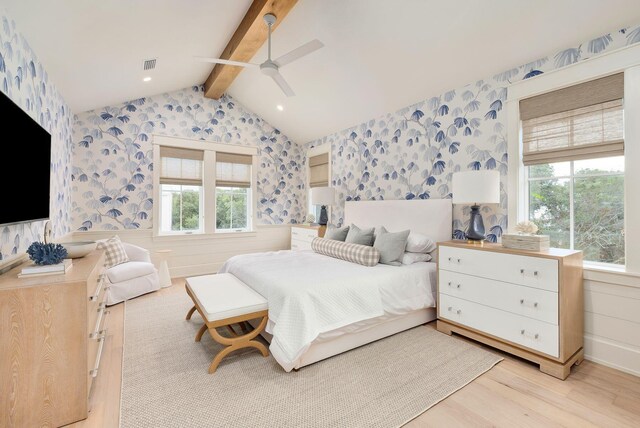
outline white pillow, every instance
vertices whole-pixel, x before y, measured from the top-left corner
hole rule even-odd
[[[431,255],[430,255],[426,253],[415,253],[405,252],[402,258],[402,264],[404,265],[408,265],[419,262],[427,262],[431,260]]]
[[[427,236],[422,234],[418,233],[411,232],[407,240],[406,248],[405,252],[418,253],[430,253],[436,249],[436,245],[434,241]]]

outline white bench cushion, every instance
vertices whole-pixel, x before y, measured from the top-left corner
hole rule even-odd
[[[207,319],[210,322],[234,317],[268,309],[267,300],[262,296],[231,274],[227,273],[208,275],[186,278],[187,285]]]

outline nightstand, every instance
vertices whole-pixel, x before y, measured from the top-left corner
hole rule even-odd
[[[291,227],[291,250],[311,250],[311,243],[315,237],[320,236],[320,226],[316,225],[296,225]]]
[[[541,371],[563,380],[569,375],[571,366],[583,361],[584,310],[582,256],[582,252],[553,248],[542,252],[507,249],[498,244],[451,241],[438,244],[438,313],[437,330],[448,334],[457,333],[539,364]]]

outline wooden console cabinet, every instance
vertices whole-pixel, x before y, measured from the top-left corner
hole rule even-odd
[[[88,414],[88,398],[93,380],[97,374],[102,349],[106,335],[105,324],[106,315],[104,299],[105,283],[103,273],[104,257],[102,251],[95,251],[83,258],[75,260],[65,275],[48,275],[21,279],[17,277],[22,265],[0,276],[0,398],[0,427],[12,427],[61,426],[86,418]]]

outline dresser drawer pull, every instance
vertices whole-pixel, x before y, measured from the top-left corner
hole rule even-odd
[[[90,334],[90,339],[98,340],[99,341],[105,338],[106,336],[107,330],[105,329]]]
[[[538,306],[538,302],[533,302],[532,307],[537,308]],[[521,305],[525,305],[525,301],[524,299],[520,299],[520,303]]]
[[[97,283],[98,282],[94,295],[90,296],[89,299],[91,302],[96,301],[99,297],[102,288],[104,284],[105,274],[99,274]]]
[[[105,341],[105,337],[101,337],[103,338],[99,339],[100,343],[96,357],[95,364],[93,369],[89,371],[90,376],[94,378],[98,375],[98,371],[101,358],[101,355],[103,351]]]
[[[453,310],[453,307],[450,306],[446,309],[450,312],[454,311]],[[460,310],[462,309],[458,309],[454,312],[456,312],[456,314],[460,315],[462,311]]]
[[[528,334],[523,328],[521,331],[521,335],[523,335],[523,336],[535,339],[537,339],[539,338],[539,334]]]
[[[448,282],[448,286],[450,287],[454,287],[453,286],[452,282]],[[457,284],[456,287],[456,288],[460,289],[461,288],[461,284]]]
[[[461,263],[461,259],[459,258],[455,259],[457,258],[448,257],[448,261],[451,262],[457,262],[459,264]]]
[[[533,272],[533,275],[536,277],[538,277],[539,272],[537,270]],[[520,269],[520,273],[524,275],[525,273],[525,269]]]

